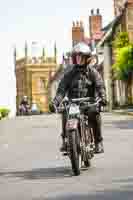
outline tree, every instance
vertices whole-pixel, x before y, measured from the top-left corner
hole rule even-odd
[[[116,61],[114,65],[113,64],[113,68],[115,72],[117,79],[124,80],[126,81],[128,79],[128,75],[133,71],[133,45],[128,45],[128,46],[121,48],[118,50],[117,51],[116,57]]]
[[[132,79],[133,65],[133,44],[132,44],[129,42],[128,33],[124,32],[120,32],[122,33],[119,33],[113,43],[114,49],[115,47],[116,57],[116,61],[113,66],[113,70],[115,74],[116,79],[125,81],[126,89],[126,93],[127,101],[130,102],[132,98],[131,83]]]
[[[133,45],[129,43],[129,37],[127,32],[119,32],[116,37],[114,41],[113,42],[113,46],[115,50],[116,54],[115,57],[116,55],[116,61],[113,66],[113,69],[117,78],[118,79],[122,80],[126,80],[128,77],[128,73],[132,67],[132,49]]]
[[[130,44],[129,39],[128,33],[126,32],[119,32],[116,36],[115,40],[113,42],[113,47],[118,50],[118,49],[128,46]]]

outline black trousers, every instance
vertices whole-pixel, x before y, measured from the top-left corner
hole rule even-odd
[[[91,123],[93,130],[95,142],[96,144],[102,141],[103,140],[101,126],[101,117],[100,112],[96,112],[98,113],[93,113],[88,115],[89,122]],[[62,133],[61,135],[63,139],[66,137],[65,129],[66,123],[66,114],[64,111],[62,114]]]

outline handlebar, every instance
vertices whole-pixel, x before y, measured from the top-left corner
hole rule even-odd
[[[71,102],[74,103],[78,103],[82,104],[83,103],[87,103],[87,106],[92,107],[90,106],[95,106],[99,104],[101,100],[101,98],[98,98],[94,103],[94,98],[92,102],[92,97],[83,97],[85,98],[80,98],[72,99]],[[90,102],[89,103],[89,101],[90,101]]]
[[[72,103],[80,103],[78,104],[82,106],[81,107],[83,106],[84,108],[87,107],[85,108],[89,107],[87,108],[91,107],[96,106],[100,103],[101,99],[100,97],[95,103],[94,101],[94,99],[91,97],[78,98],[72,99],[68,99],[66,96],[59,107],[58,106],[57,112],[61,113],[62,112],[64,111],[64,107],[63,103],[71,102]],[[83,103],[87,103],[88,104],[84,105],[81,104]],[[92,102],[88,102],[91,100],[92,101],[92,99],[93,99],[93,102]]]
[[[89,97],[85,97],[83,98],[79,98],[71,99],[72,104],[73,103],[77,103],[75,102],[79,103],[77,102],[83,102],[88,101],[93,98]]]
[[[62,102],[63,103],[71,102],[72,103],[77,103],[90,102],[88,101],[94,102],[95,99],[92,97],[86,97],[80,98],[68,99],[68,97],[65,97]],[[95,101],[97,102],[93,103],[95,105],[101,101],[101,98],[97,98],[99,99]],[[92,103],[91,102],[91,104],[92,104]]]
[[[101,101],[100,97],[95,103],[92,103],[88,102],[88,106],[94,106],[98,105]]]

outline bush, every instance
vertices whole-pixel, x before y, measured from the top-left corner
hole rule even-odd
[[[113,66],[114,71],[116,72],[117,78],[123,80],[127,80],[128,78],[129,73],[133,71],[133,45],[129,45],[129,46],[124,47],[118,50],[117,51],[116,61],[114,65]]]
[[[0,108],[0,119],[8,116],[10,112],[10,110],[6,108]]]
[[[114,69],[116,79],[125,80],[125,81],[128,80],[129,75],[133,70],[133,45],[131,42],[130,44],[128,33],[126,32],[121,32],[119,33],[118,33],[114,41],[113,42],[113,46],[115,50],[116,54],[116,57],[115,62],[113,66],[113,71]]]

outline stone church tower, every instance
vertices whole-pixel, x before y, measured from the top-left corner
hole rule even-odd
[[[33,57],[28,56],[28,47],[26,42],[25,45],[25,53],[24,57],[17,59],[16,54],[16,48],[14,51],[15,72],[16,74],[16,86],[17,90],[16,103],[16,108],[18,111],[18,107],[24,95],[28,96],[28,98],[30,105],[34,100],[42,112],[46,112],[48,111],[49,93],[49,83],[50,77],[54,75],[58,68],[57,63],[57,54],[56,45],[55,43],[54,50],[54,57],[46,57],[44,47],[42,50],[42,55],[40,55],[40,57],[33,56]]]

